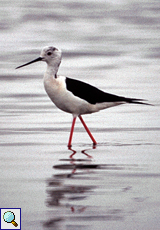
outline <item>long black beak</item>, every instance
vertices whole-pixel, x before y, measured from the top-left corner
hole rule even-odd
[[[29,65],[35,62],[41,61],[43,58],[42,57],[38,57],[38,58],[31,61],[27,63],[20,66],[16,67],[16,69]]]

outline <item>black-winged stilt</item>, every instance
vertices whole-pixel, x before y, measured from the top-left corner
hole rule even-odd
[[[72,138],[75,124],[77,116],[79,118],[94,144],[95,146],[97,143],[84,121],[81,115],[100,111],[100,110],[115,106],[126,103],[144,104],[148,104],[142,102],[142,99],[128,98],[118,96],[104,92],[95,87],[81,81],[62,76],[57,75],[58,70],[61,60],[62,55],[61,50],[54,47],[44,47],[41,52],[40,57],[16,68],[17,69],[33,63],[39,61],[45,61],[47,64],[47,69],[44,75],[44,86],[47,93],[50,98],[55,105],[60,109],[73,115],[73,119],[70,134],[68,143],[68,147],[71,147]]]

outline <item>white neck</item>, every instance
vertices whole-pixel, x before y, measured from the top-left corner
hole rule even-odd
[[[52,78],[57,76],[57,74],[59,66],[60,63],[54,63],[54,66],[53,64],[51,65],[52,64],[47,64],[47,68],[45,76],[46,74],[47,78]]]
[[[58,66],[56,67],[57,66],[53,66],[47,65],[47,70],[46,71],[47,75],[49,75],[51,77],[55,76],[57,74],[58,70]]]

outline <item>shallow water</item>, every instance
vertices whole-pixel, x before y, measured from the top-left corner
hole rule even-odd
[[[159,188],[160,176],[160,137],[160,107],[159,94],[160,82],[159,78],[160,68],[159,42],[160,32],[160,3],[156,1],[97,1],[92,0],[80,1],[63,0],[59,1],[35,1],[0,1],[0,20],[1,48],[0,65],[1,69],[0,80],[1,108],[0,113],[1,133],[0,151],[1,149],[0,208],[22,208],[22,229],[67,229],[71,230],[82,229],[133,230],[137,229],[160,230],[160,192]],[[82,80],[94,85],[108,92],[128,97],[144,98],[156,106],[128,105],[123,105],[83,117],[90,128],[98,144],[94,149],[90,140],[79,121],[77,121],[73,138],[73,149],[67,149],[67,145],[72,117],[68,114],[60,111],[49,100],[43,88],[42,76],[46,66],[44,62],[31,65],[16,71],[15,67],[38,57],[41,49],[44,45],[55,45],[63,50],[63,58],[59,73],[63,75]]]

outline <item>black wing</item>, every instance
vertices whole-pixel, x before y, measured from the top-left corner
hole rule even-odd
[[[83,99],[92,104],[100,103],[105,102],[123,102],[134,103],[143,104],[145,103],[141,102],[138,101],[142,99],[124,98],[126,97],[117,96],[112,94],[106,93],[102,91],[95,87],[81,81],[73,79],[67,78],[66,77],[66,82],[67,90],[68,90],[74,94],[74,95],[79,97],[82,99]]]

